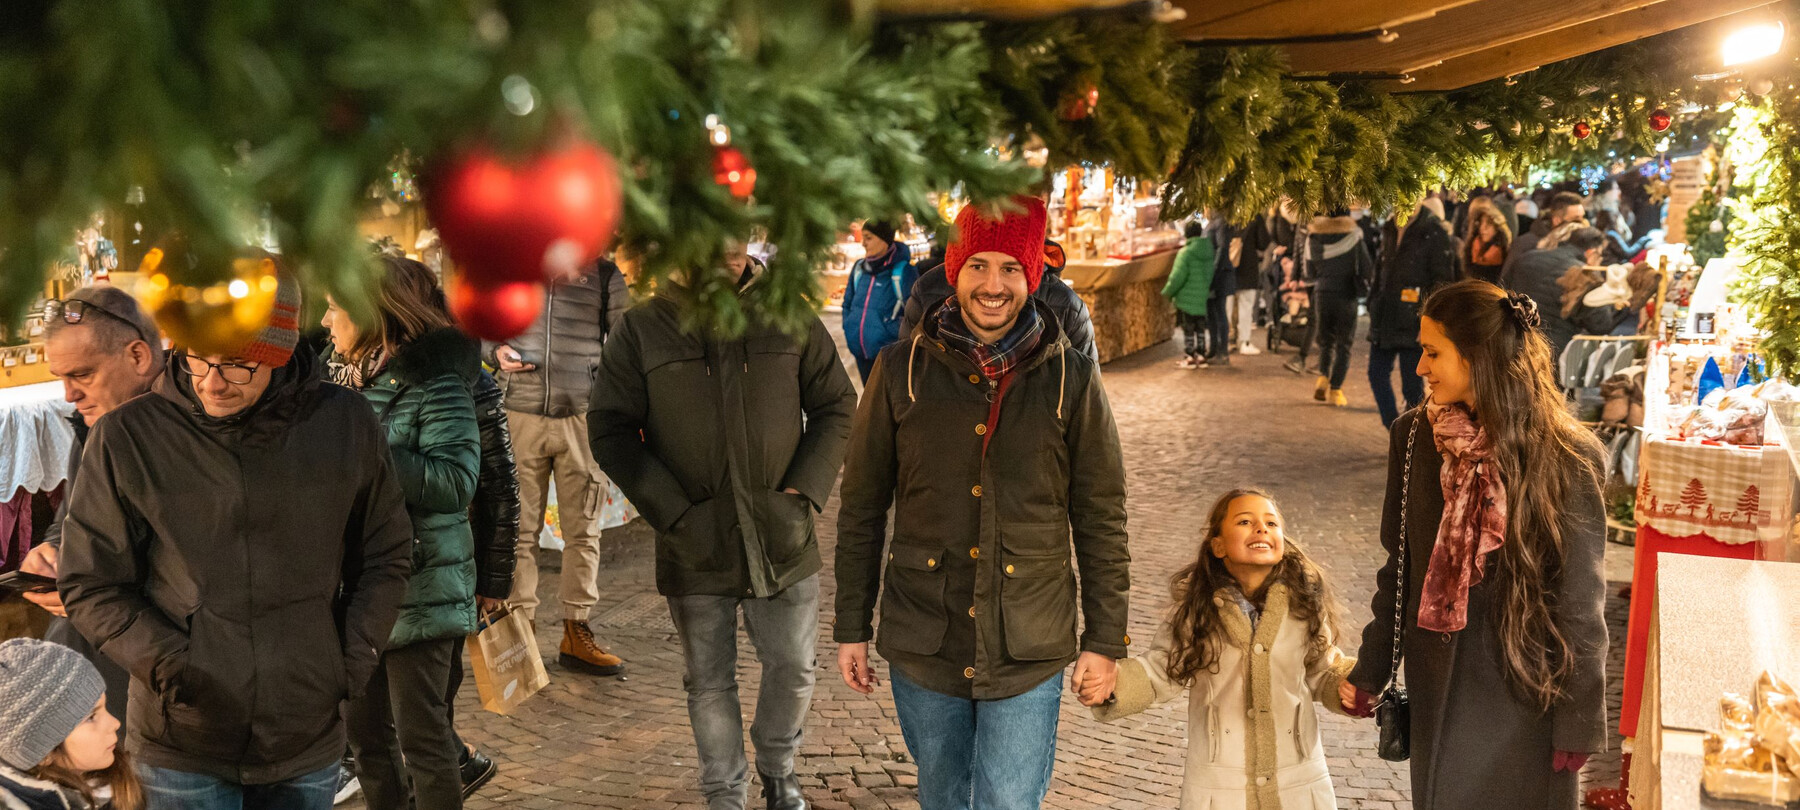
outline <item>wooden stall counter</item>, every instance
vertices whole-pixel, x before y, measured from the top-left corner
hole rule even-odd
[[[1081,297],[1090,311],[1099,359],[1103,363],[1125,356],[1170,339],[1174,326],[1174,307],[1160,294],[1173,266],[1178,247],[1125,260],[1113,259],[1068,261],[1061,276]]]
[[[1790,681],[1800,678],[1800,601],[1800,564],[1726,559],[1679,554],[1662,554],[1655,585],[1656,598],[1635,755],[1630,776],[1632,807],[1636,810],[1735,810],[1755,806],[1710,798],[1700,791],[1703,737],[1721,728],[1720,701],[1725,692],[1748,695],[1765,670]]]

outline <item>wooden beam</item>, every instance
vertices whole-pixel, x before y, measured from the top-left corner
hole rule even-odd
[[[1652,5],[1659,0],[1485,0],[1442,12],[1425,20],[1399,27],[1397,40],[1386,43],[1373,40],[1289,46],[1290,67],[1296,73],[1378,73],[1403,74],[1422,70],[1442,62],[1479,51]]]
[[[1140,0],[878,0],[875,7],[881,16],[892,19],[953,18],[1028,19],[1083,12],[1105,11],[1135,4]]]
[[[1647,8],[1599,20],[1460,57],[1414,75],[1415,81],[1409,84],[1390,83],[1385,89],[1396,91],[1447,91],[1532,70],[1538,67],[1684,27],[1716,20],[1721,30],[1745,17],[1758,17],[1758,10],[1772,4],[1772,0],[1669,0]]]
[[[1177,35],[1190,40],[1288,40],[1350,34],[1396,27],[1476,0],[1174,0],[1175,4],[1187,12],[1186,19],[1170,24]]]

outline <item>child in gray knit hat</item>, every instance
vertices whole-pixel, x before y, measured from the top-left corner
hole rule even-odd
[[[78,653],[61,645],[33,639],[17,639],[0,642],[0,807],[142,810],[144,794],[124,753],[115,751],[119,721],[106,711],[104,702],[105,684],[98,670]]]

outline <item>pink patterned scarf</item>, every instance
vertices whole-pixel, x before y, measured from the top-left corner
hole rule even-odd
[[[1489,433],[1477,425],[1466,405],[1439,406],[1431,403],[1426,410],[1437,448],[1445,460],[1439,476],[1446,505],[1426,573],[1417,624],[1422,629],[1448,633],[1462,630],[1467,624],[1468,591],[1483,579],[1484,558],[1502,545],[1508,514],[1507,497]]]

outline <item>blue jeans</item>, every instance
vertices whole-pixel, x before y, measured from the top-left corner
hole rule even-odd
[[[138,769],[145,788],[147,810],[330,810],[336,793],[339,764],[335,762],[321,770],[277,783],[258,785],[242,785],[206,775],[142,765]]]
[[[1384,427],[1391,427],[1400,412],[1395,401],[1392,380],[1394,365],[1398,360],[1403,395],[1407,409],[1415,407],[1422,401],[1424,394],[1423,382],[1416,372],[1422,352],[1421,348],[1391,349],[1372,344],[1370,351],[1368,373],[1373,397],[1377,405]]]
[[[943,695],[910,682],[895,668],[889,669],[898,717],[906,744],[918,766],[920,810],[1037,810],[1048,790],[1054,765],[1063,675],[1059,673],[1026,693],[999,701],[970,700]]]

